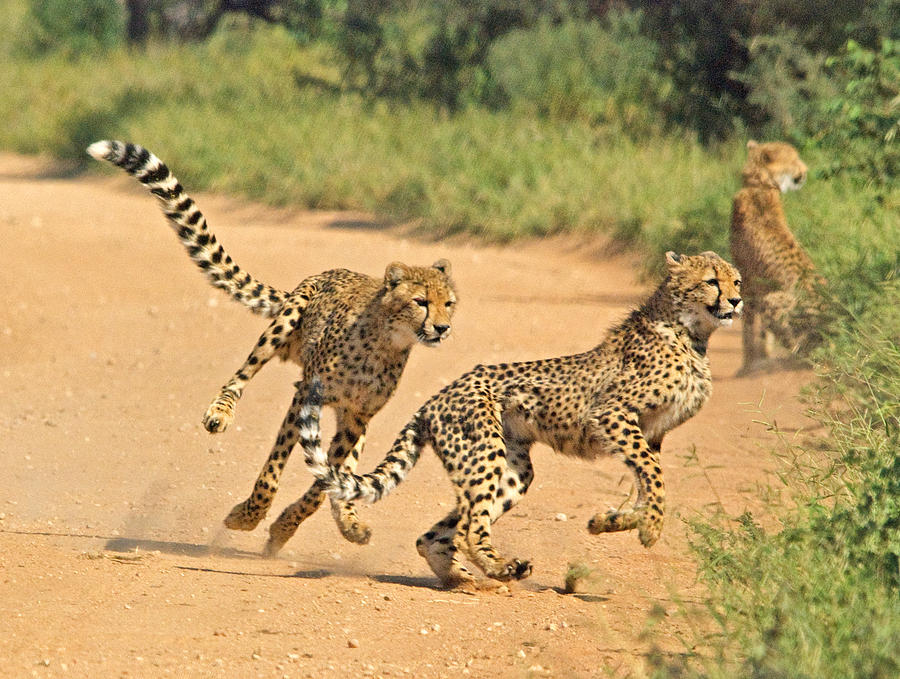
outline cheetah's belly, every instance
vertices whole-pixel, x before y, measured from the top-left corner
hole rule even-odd
[[[597,450],[595,441],[590,446],[585,442],[584,415],[574,416],[566,422],[556,421],[552,423],[541,417],[531,417],[532,413],[519,410],[511,410],[503,414],[504,433],[506,437],[520,440],[545,444],[559,454],[586,459],[593,459],[608,452]]]

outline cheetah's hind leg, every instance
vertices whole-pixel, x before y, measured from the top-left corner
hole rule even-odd
[[[458,508],[435,524],[430,530],[418,538],[416,545],[418,551],[438,578],[444,588],[472,590],[477,589],[477,581],[473,574],[461,563],[460,552],[464,551],[465,535],[468,525],[460,525],[460,512]]]
[[[533,477],[533,471],[528,453],[529,443],[517,441],[503,434],[498,422],[492,418],[485,418],[486,425],[482,432],[482,441],[484,460],[493,460],[493,468],[484,468],[484,475],[470,479],[465,491],[474,499],[466,506],[468,527],[465,541],[468,557],[490,578],[501,581],[520,580],[530,576],[532,569],[530,561],[516,558],[504,559],[493,546],[491,536],[492,524],[516,504],[526,491]]]
[[[210,433],[220,433],[226,430],[234,421],[234,413],[237,400],[240,398],[240,394],[224,386],[218,395],[209,406],[203,418],[202,423],[205,429]]]

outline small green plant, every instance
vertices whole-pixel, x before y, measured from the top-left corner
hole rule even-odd
[[[564,577],[564,591],[567,593],[576,593],[583,590],[586,582],[590,580],[595,572],[588,565],[582,562],[574,562],[570,563]]]

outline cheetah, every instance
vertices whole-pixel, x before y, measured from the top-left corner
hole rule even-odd
[[[245,361],[222,388],[203,417],[203,426],[211,433],[224,432],[233,421],[235,407],[246,385],[273,356],[301,365],[304,376],[316,374],[324,385],[324,402],[336,411],[337,431],[328,453],[329,463],[355,469],[369,420],[381,409],[394,392],[414,344],[437,346],[449,337],[457,299],[449,262],[441,258],[430,267],[408,266],[397,261],[389,265],[381,279],[340,268],[306,278],[290,293],[258,281],[235,264],[208,228],[205,217],[162,161],[139,145],[114,141],[99,141],[88,148],[89,155],[116,165],[138,180],[160,199],[165,216],[192,258],[213,286],[220,288],[258,314],[272,319]],[[223,522],[230,529],[253,530],[269,511],[284,467],[296,442],[293,426],[308,392],[307,382],[300,380],[275,442],[248,498],[234,507]],[[343,536],[354,543],[366,543],[371,530],[359,521],[353,505],[333,501],[332,512]],[[314,484],[300,500],[285,511],[295,526],[317,509],[324,499],[320,484]],[[291,536],[277,530],[270,535],[270,545],[281,545]]]
[[[801,188],[807,176],[807,168],[792,145],[782,142],[758,143],[750,139],[747,144],[748,156],[742,172],[742,187],[734,196],[730,235],[732,259],[744,276],[743,360],[742,373],[762,364],[772,353],[774,336],[791,354],[804,355],[816,342],[815,322],[818,315],[815,289],[825,281],[816,274],[814,263],[787,226],[780,194]]]
[[[465,555],[489,578],[502,581],[529,577],[532,567],[528,560],[503,558],[491,544],[491,524],[520,501],[535,477],[529,452],[535,442],[545,443],[559,453],[590,460],[603,455],[621,455],[634,476],[638,495],[632,508],[597,513],[586,526],[591,534],[637,529],[641,544],[650,548],[661,535],[666,492],[659,460],[664,434],[692,417],[711,396],[711,379],[707,348],[709,337],[718,327],[729,326],[742,309],[740,276],[736,268],[712,252],[691,256],[666,253],[667,276],[651,296],[595,348],[575,355],[524,362],[476,366],[429,399],[401,431],[389,453],[373,472],[361,476],[330,464],[320,447],[319,417],[321,390],[313,383],[309,401],[301,410],[299,434],[309,468],[332,498],[376,502],[398,485],[415,465],[426,443],[435,450],[453,484],[457,500],[455,508],[418,539],[416,548],[445,587],[476,585],[475,575],[460,562]]]

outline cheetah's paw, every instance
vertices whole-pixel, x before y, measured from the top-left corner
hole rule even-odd
[[[202,421],[204,428],[210,433],[220,433],[226,430],[234,421],[234,412],[233,407],[229,404],[220,402],[217,398],[209,407]]]
[[[489,573],[489,576],[496,580],[504,581],[515,580],[520,580],[529,577],[532,571],[532,566],[530,561],[515,558],[509,561],[501,567],[497,573]]]
[[[223,522],[227,528],[234,530],[252,531],[259,523],[266,516],[266,511],[254,504],[248,499],[235,506],[226,517]]]
[[[648,548],[653,546],[658,540],[661,534],[662,528],[662,522],[661,517],[650,517],[644,516],[640,522],[638,528],[639,539],[642,545]]]
[[[362,545],[369,543],[372,533],[371,528],[367,525],[356,520],[348,523],[338,522],[338,527],[343,537],[350,542]]]

